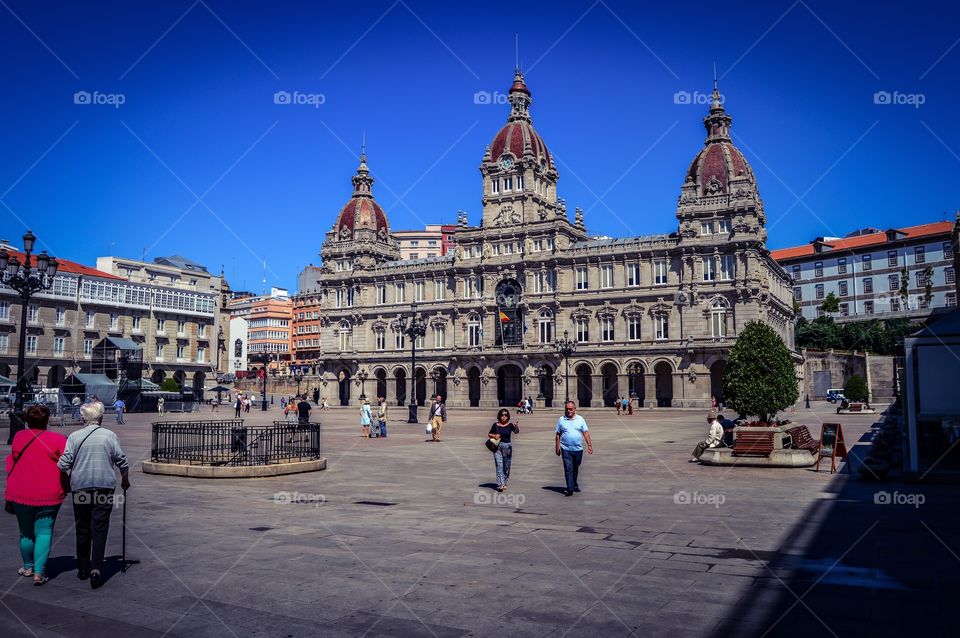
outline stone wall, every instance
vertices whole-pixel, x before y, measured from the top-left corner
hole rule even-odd
[[[820,351],[804,350],[802,353],[804,358],[803,385],[801,400],[808,396],[812,400],[820,400],[825,399],[825,392],[814,392],[815,380],[820,372],[826,371],[830,373],[830,388],[842,388],[848,379],[856,374],[868,379],[867,368],[867,357],[864,353],[839,351]]]

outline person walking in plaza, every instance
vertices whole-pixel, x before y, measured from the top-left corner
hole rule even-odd
[[[615,406],[617,413],[617,415],[621,415],[622,411],[622,397],[617,396],[619,397],[616,398]]]
[[[496,471],[498,483],[497,491],[501,492],[507,489],[512,459],[512,435],[519,432],[519,425],[510,421],[510,412],[503,407],[498,413],[496,422],[492,424],[487,437],[498,444],[494,457]]]
[[[307,399],[307,395],[304,393],[301,397],[300,403],[297,403],[298,421],[300,425],[305,425],[309,423],[311,406]]]
[[[566,487],[564,492],[565,496],[570,496],[575,492],[580,492],[578,481],[579,467],[582,461],[584,445],[585,441],[588,454],[593,454],[592,443],[587,424],[583,418],[576,414],[576,405],[571,401],[567,401],[564,406],[564,415],[559,418],[556,426],[555,449],[556,455],[561,456],[564,468]]]
[[[718,447],[722,440],[724,434],[724,430],[715,413],[712,412],[707,415],[707,420],[709,427],[706,438],[698,443],[692,454],[692,456],[689,462],[694,463],[699,461],[701,456],[706,449]]]
[[[388,411],[387,402],[384,397],[378,397],[378,405],[377,418],[379,422],[381,434],[381,437],[386,438],[387,436],[387,413]]]
[[[428,415],[428,422],[430,422],[432,427],[432,441],[437,442],[441,441],[440,437],[442,424],[446,422],[447,418],[447,411],[441,395],[437,394],[435,402],[432,405]]]
[[[319,405],[320,393],[319,388],[315,387],[313,391],[313,400],[315,405]]]
[[[164,414],[164,406],[165,400],[162,396],[158,398],[157,404],[158,416],[163,416]]]
[[[234,405],[235,413],[235,418],[240,418],[241,415],[242,403],[241,395],[237,394]]]
[[[116,486],[116,472],[114,468],[118,468],[121,474],[121,487],[125,493],[130,486],[128,474],[129,464],[115,433],[101,426],[104,410],[103,403],[85,405],[80,412],[85,426],[70,435],[58,463],[64,483],[68,480],[73,496],[74,517],[76,522],[76,537],[78,576],[81,580],[90,579],[91,588],[96,589],[102,585],[101,574]]]
[[[360,423],[363,432],[362,436],[369,438],[370,434],[372,419],[371,409],[369,401],[365,399],[361,404],[360,409]]]
[[[291,397],[286,403],[284,409],[285,420],[287,423],[294,424],[298,423],[298,409],[295,397]]]
[[[80,417],[80,413],[79,411],[82,404],[83,403],[79,395],[75,395],[72,400],[71,403],[73,410],[73,421],[79,421]]]
[[[115,411],[117,424],[124,424],[123,416],[125,408],[125,404],[123,400],[119,397],[114,401],[113,407]]]
[[[47,431],[51,411],[44,405],[39,404],[26,408],[25,419],[27,428],[16,433],[12,443],[11,451],[6,460],[7,479],[5,493],[7,509],[16,515],[19,531],[19,546],[23,564],[17,574],[26,577],[33,577],[34,585],[41,586],[49,580],[45,572],[51,546],[54,523],[65,496],[60,481],[60,474],[57,463],[66,446],[67,440],[63,435]]]

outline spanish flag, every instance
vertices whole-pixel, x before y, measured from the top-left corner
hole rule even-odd
[[[503,311],[499,311],[499,320],[502,322],[510,322],[511,320]]]

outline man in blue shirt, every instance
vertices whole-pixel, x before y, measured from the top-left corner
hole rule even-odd
[[[580,492],[578,484],[578,471],[582,460],[584,440],[586,443],[588,455],[593,453],[592,444],[587,425],[583,417],[577,415],[575,405],[571,400],[565,403],[565,414],[557,421],[555,442],[557,455],[562,457],[564,468],[566,484],[565,496],[571,496],[573,492]]]
[[[116,424],[124,424],[123,416],[125,409],[125,402],[118,397],[113,405],[116,415]]]

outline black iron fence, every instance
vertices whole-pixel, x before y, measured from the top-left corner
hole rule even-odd
[[[194,465],[229,466],[251,466],[314,460],[321,457],[321,432],[319,423],[300,424],[277,421],[270,425],[245,425],[242,419],[235,420],[156,422],[152,424],[151,460],[155,462]]]

